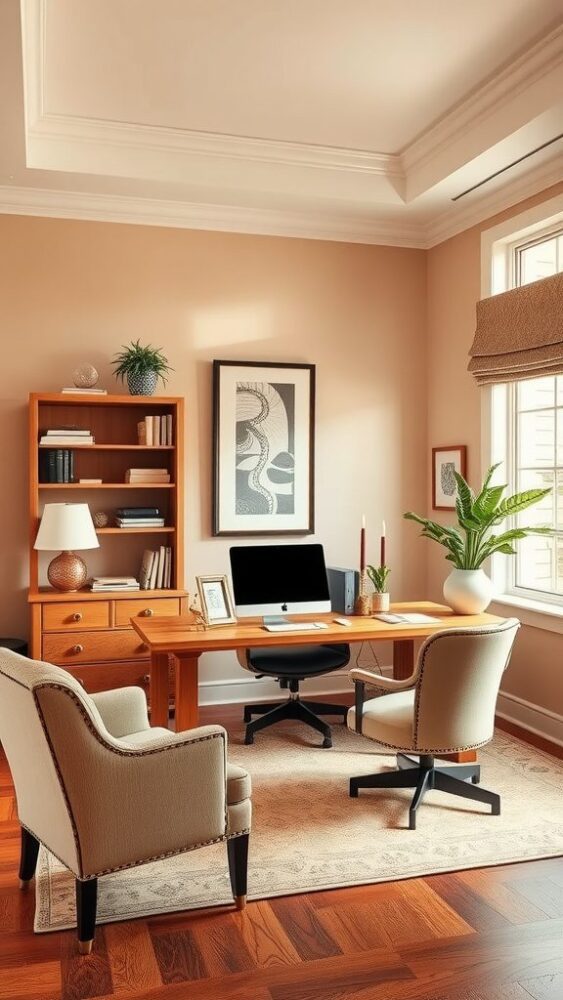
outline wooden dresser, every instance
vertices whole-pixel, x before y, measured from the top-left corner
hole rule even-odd
[[[183,586],[183,399],[175,397],[77,396],[69,394],[32,394],[30,398],[30,591],[31,625],[30,656],[65,667],[92,692],[130,684],[147,685],[149,668],[149,651],[131,626],[131,617],[173,616],[186,611],[187,596]],[[172,587],[128,593],[92,593],[88,588],[75,593],[61,593],[44,584],[46,562],[41,563],[33,545],[45,502],[87,502],[92,512],[103,509],[111,515],[108,525],[97,529],[101,549],[82,553],[89,568],[94,565],[96,575],[138,574],[143,550],[165,545],[172,549]],[[92,430],[96,445],[73,447],[76,478],[102,478],[102,484],[40,482],[40,433],[48,428],[71,425]],[[113,511],[121,506],[158,506],[164,515],[166,527],[122,529],[114,525]],[[149,414],[172,414],[173,445],[149,446],[137,444],[137,423]],[[124,481],[127,468],[136,467],[166,467],[170,473],[170,484],[132,486]]]

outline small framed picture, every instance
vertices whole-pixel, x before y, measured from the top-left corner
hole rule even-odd
[[[236,618],[234,614],[234,607],[228,584],[227,576],[208,575],[196,577],[197,589],[200,600],[203,616],[208,626],[230,624],[236,623]]]
[[[465,479],[466,475],[466,458],[467,450],[466,445],[437,447],[432,449],[432,506],[434,510],[455,510],[456,487],[455,472],[459,472]]]

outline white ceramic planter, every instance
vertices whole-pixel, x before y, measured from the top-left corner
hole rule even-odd
[[[443,592],[446,603],[458,614],[477,614],[483,612],[491,601],[493,590],[492,582],[483,570],[466,570],[454,568],[444,583]]]
[[[385,612],[389,611],[390,605],[390,594],[386,592],[374,592],[372,595],[372,612]]]

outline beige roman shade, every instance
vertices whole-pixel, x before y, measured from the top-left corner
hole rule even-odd
[[[468,369],[480,384],[503,382],[552,374],[563,373],[563,273],[561,273],[480,301],[477,305],[477,323]]]

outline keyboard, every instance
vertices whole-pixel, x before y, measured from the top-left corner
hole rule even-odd
[[[271,624],[262,626],[269,632],[289,632],[312,631],[329,628],[326,622],[300,622],[302,623],[287,622],[288,623]]]

